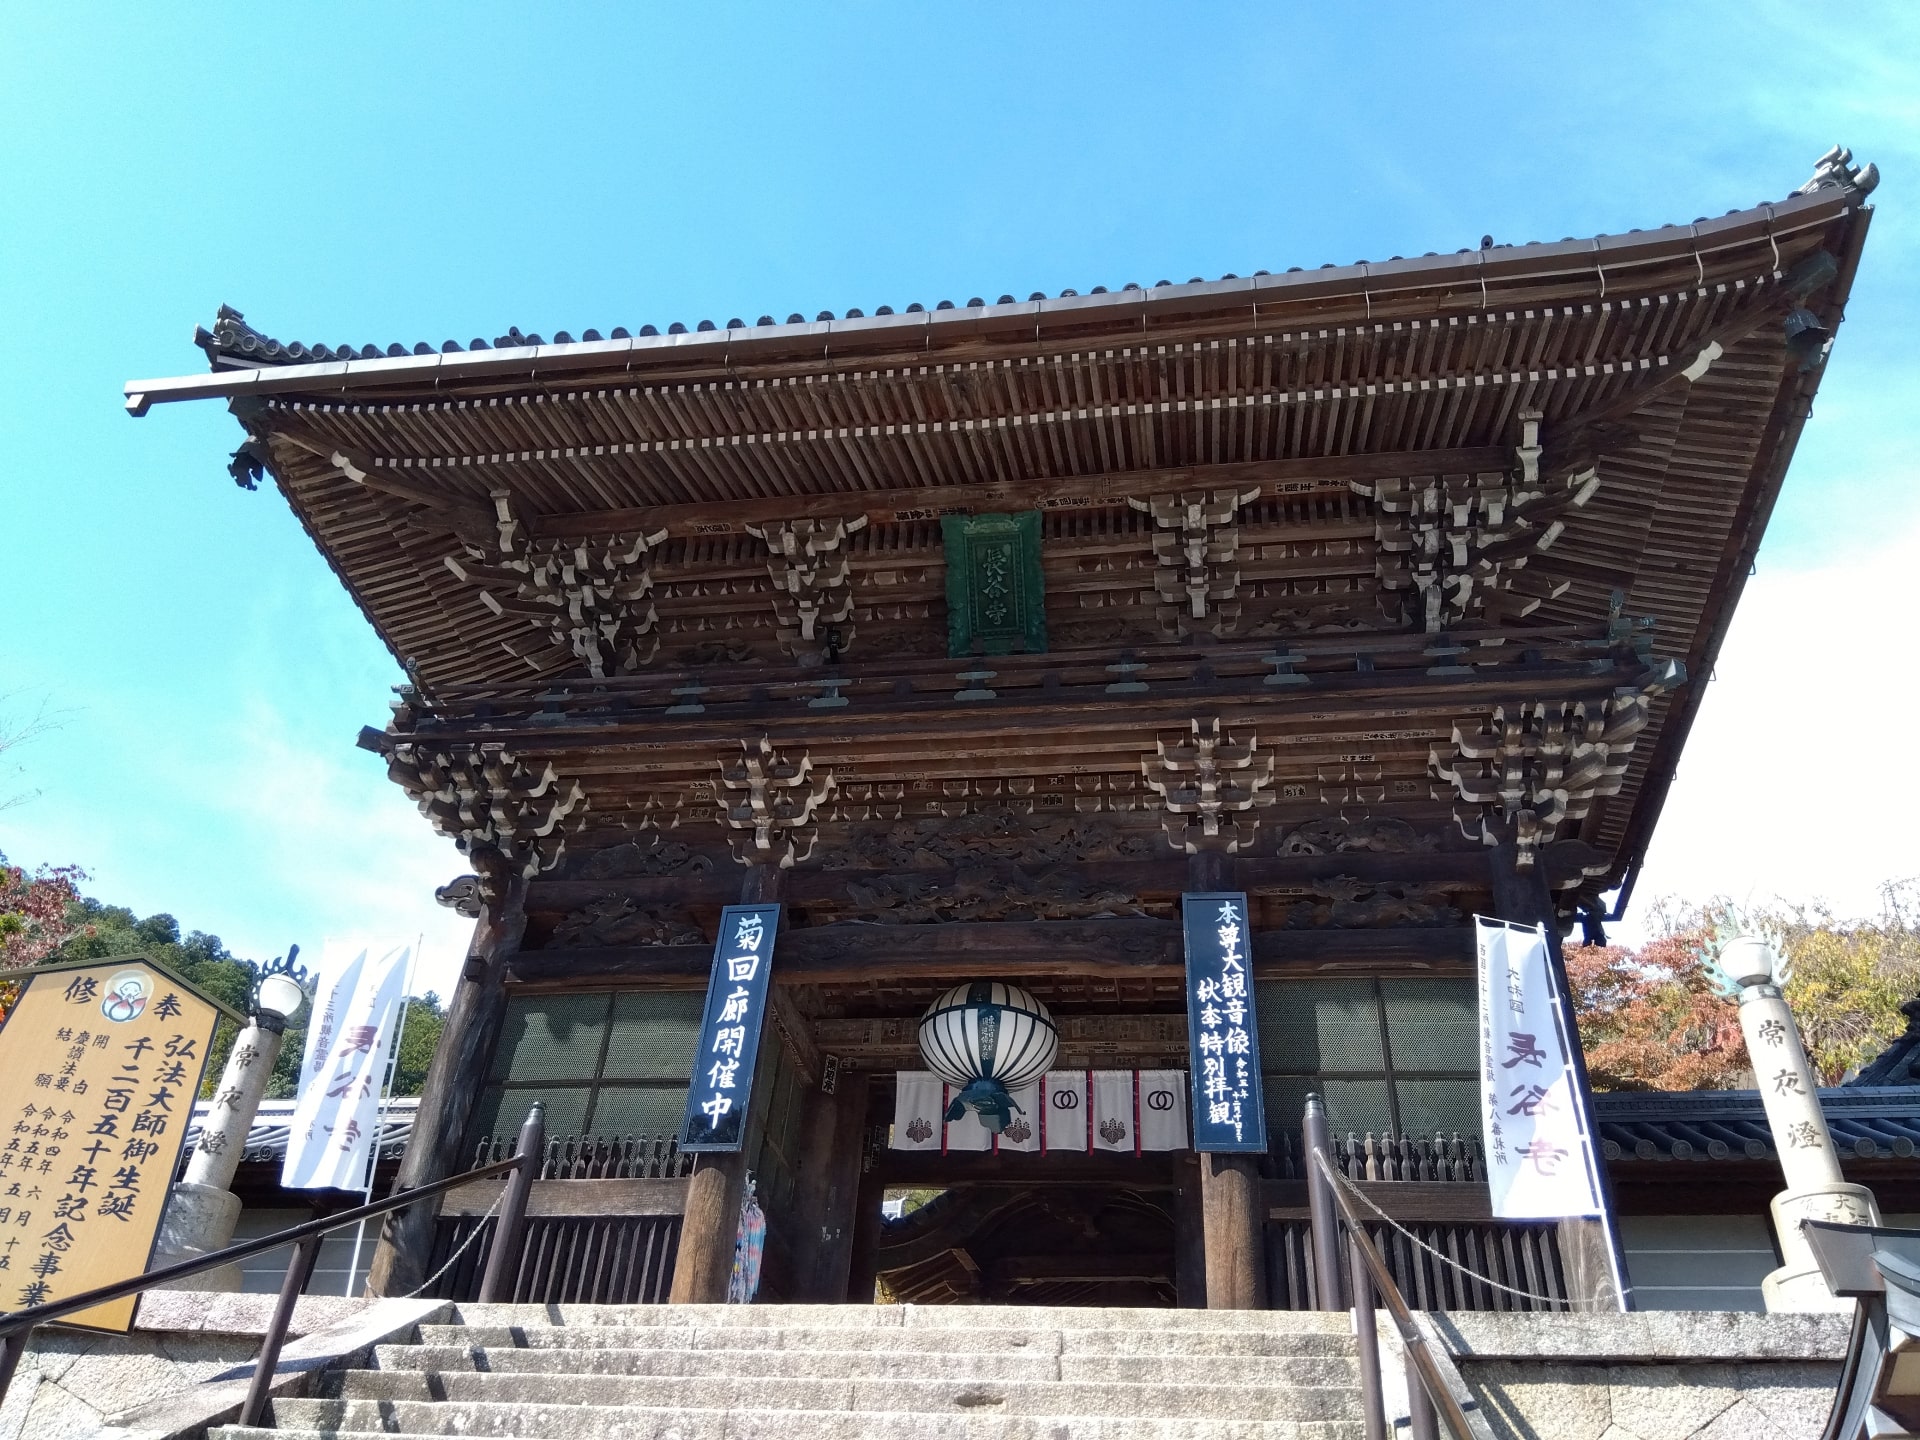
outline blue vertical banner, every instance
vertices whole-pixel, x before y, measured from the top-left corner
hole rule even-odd
[[[1251,972],[1251,935],[1244,892],[1191,894],[1182,896],[1191,1061],[1192,1146],[1196,1152],[1263,1153],[1268,1149]]]
[[[769,978],[780,911],[779,904],[728,906],[722,911],[706,1005],[695,1054],[680,1148],[687,1151],[737,1151],[742,1148],[760,1038],[769,994]]]

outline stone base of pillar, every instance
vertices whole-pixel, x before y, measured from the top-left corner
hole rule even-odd
[[[1803,1269],[1784,1266],[1765,1276],[1761,1285],[1763,1300],[1768,1313],[1853,1313],[1857,1301],[1834,1296],[1829,1290],[1818,1265]]]
[[[152,1269],[202,1257],[229,1245],[242,1207],[240,1199],[230,1191],[184,1181],[172,1184],[157,1238]],[[172,1288],[205,1291],[239,1292],[244,1279],[239,1265],[230,1265],[183,1280]]]
[[[1849,1224],[1875,1225],[1881,1222],[1876,1203],[1869,1189],[1843,1181],[1781,1192],[1770,1203],[1770,1211],[1785,1263],[1762,1281],[1763,1300],[1769,1312],[1852,1313],[1856,1302],[1832,1295],[1799,1227],[1803,1220],[1818,1220]]]

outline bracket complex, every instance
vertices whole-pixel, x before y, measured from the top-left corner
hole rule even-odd
[[[773,864],[786,869],[810,857],[816,840],[815,811],[837,787],[831,771],[814,778],[811,759],[803,752],[796,763],[777,753],[764,735],[756,744],[741,742],[743,756],[729,764],[722,762],[714,793],[726,825],[744,833],[734,842],[734,856],[742,865]]]
[[[651,660],[658,647],[657,614],[651,599],[650,550],[665,538],[666,531],[591,541],[532,540],[506,491],[494,492],[497,540],[489,545],[466,542],[463,555],[445,557],[446,566],[457,578],[480,588],[480,600],[493,614],[518,616],[545,633],[547,643],[526,648],[504,641],[503,646],[538,671],[549,672],[573,660],[583,662],[594,679],[635,672]]]
[[[387,751],[389,777],[402,787],[438,833],[451,838],[481,873],[482,890],[491,890],[510,874],[529,877],[552,868],[562,856],[567,835],[582,825],[589,804],[578,781],[562,781],[548,762],[524,762],[501,746],[478,744],[435,746],[407,740],[392,744]]]
[[[1270,788],[1274,763],[1272,756],[1258,754],[1257,737],[1249,736],[1243,743],[1222,734],[1218,719],[1195,719],[1191,723],[1191,736],[1174,741],[1156,740],[1157,755],[1142,758],[1142,771],[1149,788],[1161,795],[1170,814],[1162,823],[1173,846],[1190,854],[1205,850],[1237,851],[1252,844],[1258,820],[1248,812],[1275,802]],[[1231,818],[1245,813],[1244,821]]]
[[[1650,715],[1651,695],[1623,689],[1608,699],[1495,708],[1488,725],[1470,732],[1455,726],[1451,748],[1436,747],[1430,754],[1429,773],[1436,782],[1435,798],[1455,798],[1478,810],[1455,816],[1464,834],[1490,845],[1512,841],[1519,866],[1531,867],[1540,847],[1552,840],[1561,825],[1585,820],[1596,798],[1620,793],[1635,744]]]
[[[1541,478],[1540,414],[1526,411],[1512,469],[1503,473],[1351,482],[1355,491],[1376,499],[1377,572],[1385,589],[1411,592],[1414,602],[1412,620],[1430,634],[1445,630],[1488,608],[1523,616],[1566,591],[1568,580],[1524,572],[1530,559],[1549,550],[1564,531],[1568,511],[1585,505],[1601,484],[1591,463],[1560,476]]]
[[[771,556],[768,568],[775,587],[774,603],[779,639],[796,657],[822,655],[828,643],[827,627],[837,627],[832,648],[843,652],[852,643],[853,627],[846,623],[854,610],[849,560],[840,548],[848,536],[867,525],[865,515],[849,520],[802,520],[745,527],[766,544]]]
[[[1146,500],[1129,499],[1130,506],[1150,514],[1157,529],[1152,541],[1157,564],[1154,578],[1160,622],[1167,634],[1184,637],[1197,633],[1223,635],[1231,632],[1240,617],[1239,571],[1231,566],[1238,556],[1239,532],[1236,520],[1240,507],[1258,497],[1258,486],[1248,490],[1153,496]]]

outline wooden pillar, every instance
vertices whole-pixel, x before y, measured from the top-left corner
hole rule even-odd
[[[1257,1155],[1205,1155],[1198,1157],[1203,1234],[1206,1306],[1211,1309],[1263,1309],[1267,1304],[1264,1234],[1266,1215]],[[1195,894],[1228,890],[1230,874],[1229,856],[1222,850],[1203,850],[1189,856],[1188,888]]]
[[[1189,1151],[1175,1156],[1174,1226],[1176,1299],[1179,1308],[1207,1309],[1206,1250],[1199,1158]]]
[[[1603,1157],[1596,1153],[1595,1162],[1605,1221],[1583,1217],[1558,1221],[1558,1240],[1570,1303],[1574,1309],[1588,1311],[1624,1311],[1632,1308],[1630,1290],[1623,1296],[1614,1276],[1627,1274],[1623,1254],[1619,1249],[1617,1221],[1610,1180]],[[1592,1095],[1581,1045],[1552,894],[1541,860],[1523,869],[1516,864],[1516,846],[1503,843],[1490,851],[1492,899],[1497,918],[1544,927],[1549,960],[1560,995],[1566,998],[1568,1038],[1577,1088],[1584,1095]],[[1594,1132],[1590,1141],[1598,1148],[1601,1138]]]
[[[1199,1156],[1204,1229],[1206,1302],[1208,1309],[1266,1309],[1267,1298],[1264,1244],[1265,1204],[1256,1156],[1231,1154],[1203,1154]]]
[[[674,1304],[726,1302],[746,1177],[747,1147],[738,1151],[698,1153],[690,1180],[669,1299]],[[777,903],[780,897],[784,872],[775,865],[755,865],[748,869],[741,888],[740,904]],[[766,1016],[771,1007],[771,990],[768,1004],[762,1008],[760,1044],[766,1043]],[[750,1116],[746,1133],[750,1137],[754,1129]]]
[[[854,1304],[870,1304],[874,1302],[884,1218],[881,1209],[885,1194],[884,1173],[877,1167],[861,1174],[855,1197],[853,1233],[846,1300]]]
[[[396,1190],[428,1184],[469,1167],[471,1158],[464,1150],[473,1107],[487,1081],[506,1010],[505,969],[520,946],[526,927],[526,881],[495,856],[475,855],[476,869],[493,870],[496,898],[484,901],[461,976],[451,1001],[443,1034],[431,1061],[415,1120],[394,1184]],[[387,1216],[369,1272],[366,1291],[373,1296],[405,1295],[426,1280],[440,1202],[435,1197]]]
[[[797,1202],[797,1241],[804,1252],[796,1258],[797,1301],[808,1303],[839,1303],[846,1297],[854,1239],[856,1211],[866,1133],[870,1076],[861,1072],[840,1071],[833,1095],[815,1094],[812,1098],[814,1118],[803,1150]]]

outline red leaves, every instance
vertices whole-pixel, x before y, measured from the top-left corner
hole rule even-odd
[[[0,969],[12,969],[32,965],[53,952],[74,932],[68,921],[68,909],[79,897],[78,884],[87,877],[78,866],[42,867],[30,874],[24,868],[8,865],[0,855]]]
[[[1605,1090],[1681,1090],[1725,1088],[1738,1084],[1749,1065],[1735,1002],[1718,984],[1704,955],[1705,929],[1689,929],[1652,941],[1635,953],[1615,947],[1571,946],[1566,949],[1566,963],[1588,1067],[1595,1088]]]

